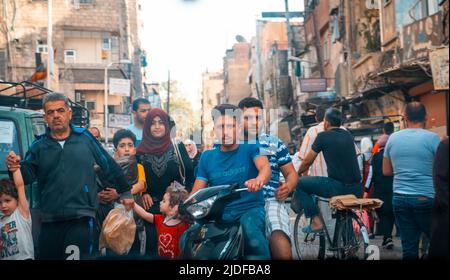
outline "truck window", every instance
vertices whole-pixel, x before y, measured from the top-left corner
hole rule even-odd
[[[5,162],[6,158],[12,149],[16,154],[20,155],[20,151],[18,137],[18,131],[14,122],[10,120],[6,119],[0,118],[0,174],[7,174],[7,168]]]
[[[32,119],[31,117],[33,133],[35,137],[45,134],[46,130],[46,125],[44,119],[41,117],[33,117]]]

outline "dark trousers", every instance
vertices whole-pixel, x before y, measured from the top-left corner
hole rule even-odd
[[[393,198],[393,188],[392,184],[388,183],[382,184],[384,183],[378,183],[380,184],[375,184],[374,188],[374,192],[372,197],[380,199],[383,201],[382,207],[376,210],[379,220],[378,226],[378,230],[377,234],[383,235],[385,241],[388,238],[392,238],[392,233],[395,222],[395,218],[393,210],[392,202]],[[398,226],[397,229],[398,232]]]
[[[438,259],[449,260],[449,212],[448,208],[444,209],[435,210],[433,214],[432,229],[430,244],[429,253],[429,259]]]
[[[94,233],[95,223],[94,218],[88,217],[84,217],[79,219],[58,222],[42,223],[39,238],[39,243],[40,253],[38,259],[51,260],[71,260],[90,259],[94,250]]]
[[[393,206],[395,218],[400,229],[403,254],[403,259],[418,259],[419,255],[419,242],[421,234],[424,233],[429,239],[430,237],[432,216],[432,211],[433,199],[426,197],[414,195],[408,195],[394,194],[393,201]]]
[[[379,225],[378,223],[379,228],[379,232],[382,236],[383,235],[385,241],[388,238],[392,238],[392,234],[393,228],[395,221],[395,219],[392,207],[386,207],[383,205],[382,207],[376,210],[376,212],[379,218]]]
[[[146,234],[146,255],[148,258],[155,259],[159,258],[158,255],[158,251],[157,246],[158,242],[157,235],[157,231],[155,225],[146,221],[144,221],[145,228]],[[148,210],[147,211],[154,214],[160,214],[159,202],[154,199],[154,203],[152,207]]]
[[[313,217],[319,214],[319,212],[313,199],[312,195],[316,195],[325,198],[330,198],[334,196],[352,194],[360,198],[361,190],[361,184],[352,184],[348,185],[341,182],[328,177],[310,176],[300,177],[296,190],[296,197],[298,197],[304,209],[306,217]]]

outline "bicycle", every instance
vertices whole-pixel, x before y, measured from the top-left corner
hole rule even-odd
[[[336,224],[334,234],[332,239],[321,212],[319,207],[319,216],[325,229],[320,233],[311,233],[305,234],[302,229],[311,224],[311,219],[306,217],[303,209],[296,211],[295,207],[291,207],[297,214],[294,225],[294,243],[297,254],[301,260],[324,260],[328,251],[335,258],[344,260],[349,259],[358,259],[365,260],[368,256],[367,249],[369,245],[369,237],[366,227],[359,217],[354,209],[341,210],[333,209],[333,218],[336,219]],[[322,198],[316,196],[316,205],[321,201],[329,203],[329,199]],[[359,227],[359,230],[356,230],[358,227],[354,227],[354,221]]]

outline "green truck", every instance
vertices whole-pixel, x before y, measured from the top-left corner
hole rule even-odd
[[[10,107],[0,106],[0,179],[6,178],[9,176],[5,162],[5,160],[11,150],[23,158],[29,147],[30,147],[36,136],[43,134],[46,128],[42,113],[32,110]],[[35,208],[39,207],[37,188],[30,188],[31,186],[26,186],[26,192],[30,207]]]

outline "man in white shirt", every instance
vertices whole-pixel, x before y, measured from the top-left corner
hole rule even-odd
[[[151,109],[151,107],[150,103],[147,99],[143,98],[137,98],[137,99],[133,101],[132,107],[134,123],[129,126],[125,129],[131,130],[136,136],[136,145],[137,147],[140,143],[142,139],[142,133],[144,124],[147,114]]]

